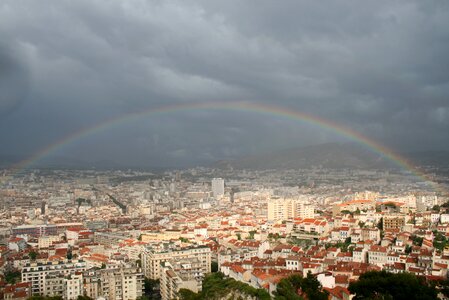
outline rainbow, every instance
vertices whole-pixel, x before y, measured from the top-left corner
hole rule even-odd
[[[124,115],[108,119],[92,127],[87,127],[77,131],[45,147],[28,158],[10,168],[19,172],[30,167],[41,159],[59,150],[65,146],[79,140],[115,126],[140,118],[164,114],[179,112],[203,110],[225,110],[243,112],[257,113],[286,118],[311,124],[338,134],[363,145],[373,152],[382,155],[400,167],[408,171],[427,182],[435,184],[430,178],[406,159],[395,153],[390,149],[352,129],[332,121],[299,111],[272,105],[249,102],[197,102],[191,103],[168,105],[136,112],[129,113]]]

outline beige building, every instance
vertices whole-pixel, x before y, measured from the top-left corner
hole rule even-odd
[[[143,296],[144,280],[143,274],[139,268],[133,267],[118,267],[117,268],[90,270],[84,273],[84,294],[94,299],[101,297],[111,300],[119,299],[122,300],[133,300]]]
[[[64,299],[71,300],[76,300],[79,296],[83,294],[83,278],[82,273],[80,273],[76,274],[70,275],[65,278],[64,279]]]
[[[314,218],[314,208],[311,204],[306,204],[304,199],[291,199],[276,198],[268,200],[268,221],[278,221],[287,220],[295,218]]]
[[[48,248],[55,242],[57,242],[61,240],[60,236],[58,235],[50,235],[46,236],[40,236],[38,239],[38,248],[40,249],[44,248]]]
[[[405,224],[405,216],[401,215],[389,215],[385,216],[384,216],[382,221],[383,223],[383,230],[398,229],[402,229],[402,228]]]
[[[180,289],[188,289],[196,293],[202,290],[202,281],[204,277],[201,264],[198,259],[194,258],[195,259],[188,259],[180,261],[162,262],[161,265],[161,270],[160,287],[162,300],[178,299],[178,293]]]
[[[187,259],[195,259],[195,258],[199,261],[203,275],[211,272],[211,252],[209,247],[205,246],[189,246],[191,247],[169,249],[162,251],[158,251],[149,247],[145,248],[142,257],[142,265],[145,276],[152,279],[160,279],[162,270],[161,266],[161,262],[172,261]]]

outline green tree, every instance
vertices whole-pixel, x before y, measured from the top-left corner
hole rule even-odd
[[[439,212],[440,210],[440,206],[439,205],[435,205],[432,207],[432,211],[434,211]]]
[[[323,291],[321,285],[317,279],[309,272],[306,278],[303,278],[299,275],[293,275],[280,281],[275,292],[274,300],[300,300],[304,299],[325,300],[329,298],[327,292]]]
[[[180,299],[185,300],[202,300],[215,299],[227,297],[234,292],[238,292],[243,295],[247,295],[255,298],[261,300],[267,300],[271,299],[269,294],[266,290],[262,289],[257,289],[245,283],[237,281],[231,278],[226,278],[223,273],[219,272],[215,273],[211,273],[206,276],[203,281],[202,290],[200,293],[194,293],[191,291],[181,289],[179,293]],[[245,298],[245,297],[242,297],[238,299]]]
[[[201,295],[194,292],[188,289],[185,289],[183,288],[179,290],[179,295],[180,299],[185,300],[199,300],[201,299]]]
[[[218,272],[219,268],[218,263],[219,262],[213,261],[211,263],[211,272],[214,272],[212,273]]]
[[[254,239],[254,238],[256,231],[252,230],[254,231],[249,231],[249,235],[248,239]]]
[[[159,288],[160,284],[159,280],[155,280],[148,278],[145,277],[144,282],[144,294],[150,299],[158,299],[159,297]]]
[[[415,299],[430,300],[437,299],[437,292],[435,288],[427,284],[424,280],[419,278],[412,274],[406,273],[395,274],[384,271],[372,271],[362,274],[357,282],[350,282],[349,289],[351,293],[355,294],[354,300],[363,299],[387,299],[410,300]]]
[[[14,284],[18,282],[20,282],[21,278],[21,272],[16,270],[14,271],[10,271],[5,273],[4,276],[6,282],[10,284]]]
[[[377,227],[378,229],[383,230],[383,218],[380,218],[379,223],[378,221]]]
[[[29,258],[34,261],[34,259],[35,261],[38,255],[38,253],[34,251],[31,251],[29,254]]]

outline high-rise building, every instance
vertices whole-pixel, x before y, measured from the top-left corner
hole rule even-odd
[[[224,194],[224,180],[221,178],[213,178],[211,183],[213,196],[214,198],[218,198],[223,196]]]

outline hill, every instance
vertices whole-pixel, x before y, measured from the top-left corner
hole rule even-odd
[[[359,145],[350,143],[328,143],[324,144],[303,147],[277,151],[268,154],[249,156],[234,160],[216,162],[215,166],[219,168],[224,168],[231,167],[235,169],[293,169],[317,167],[321,167],[335,169],[345,168],[356,169],[365,169],[374,168],[379,169],[395,167],[394,163],[384,156]]]

